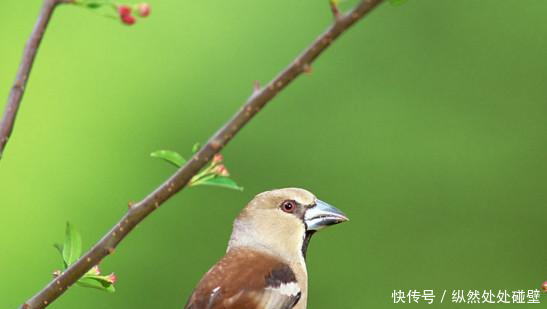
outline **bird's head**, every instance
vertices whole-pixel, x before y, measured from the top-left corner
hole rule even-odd
[[[347,221],[346,215],[334,207],[316,198],[313,194],[306,190],[297,188],[284,188],[260,193],[243,209],[235,221],[232,236],[230,240],[229,249],[236,247],[247,247],[270,252],[288,260],[305,256],[309,240],[315,232],[329,226]]]

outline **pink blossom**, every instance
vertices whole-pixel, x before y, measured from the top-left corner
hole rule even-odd
[[[214,170],[214,173],[220,176],[229,176],[229,173],[225,166],[221,164],[221,165],[216,166]]]
[[[212,161],[213,164],[217,164],[222,162],[223,160],[223,156],[220,154],[215,154]]]
[[[129,6],[125,5],[120,5],[117,7],[120,17],[128,16],[131,15],[132,10]]]
[[[130,15],[122,15],[121,18],[122,22],[127,25],[132,25],[136,22],[136,18],[134,16]]]
[[[151,8],[149,4],[147,3],[142,3],[138,5],[138,12],[139,16],[144,17],[146,17],[150,15]]]
[[[101,273],[98,265],[97,265],[93,267],[92,267],[90,271],[90,273],[92,273],[94,275],[100,275],[100,273]]]
[[[108,281],[112,284],[114,284],[117,280],[117,276],[113,273],[109,274],[107,277],[107,281]]]

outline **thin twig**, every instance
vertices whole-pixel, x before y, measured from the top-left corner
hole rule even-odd
[[[144,219],[166,201],[185,186],[212,158],[217,153],[274,97],[292,81],[304,72],[309,70],[311,63],[336,39],[356,22],[378,5],[383,0],[361,0],[358,5],[349,12],[339,18],[284,70],[264,87],[254,91],[241,109],[219,130],[208,141],[190,160],[166,181],[145,198],[136,204],[132,204],[128,211],[114,227],[97,243],[75,263],[59,276],[54,279],[42,290],[22,305],[20,309],[35,309],[44,308],[61,295],[90,269],[104,258],[113,253],[117,245]]]
[[[51,17],[58,4],[72,2],[69,0],[44,0],[40,14],[33,30],[23,52],[23,57],[18,70],[15,80],[8,98],[3,117],[0,123],[0,160],[4,150],[13,130],[15,121],[21,102],[32,67],[39,47]]]

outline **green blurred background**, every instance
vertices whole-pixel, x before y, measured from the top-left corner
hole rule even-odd
[[[206,187],[184,190],[141,224],[102,265],[104,272],[115,271],[119,278],[116,295],[75,287],[53,304],[51,308],[182,308],[198,279],[224,252],[234,216],[257,192],[290,185],[306,188],[348,213],[352,221],[316,235],[309,251],[310,293],[309,308],[380,308],[407,305],[393,304],[392,290],[435,290],[437,306],[456,307],[471,306],[450,303],[452,290],[535,290],[547,277],[546,221],[547,217],[547,14],[547,1],[413,0],[401,6],[383,5],[333,45],[313,66],[313,73],[296,81],[253,120],[223,152],[232,175],[246,190],[241,192]],[[148,156],[156,149],[174,149],[188,156],[193,142],[206,140],[249,97],[254,79],[266,83],[331,23],[327,0],[215,1],[151,0],[153,15],[131,28],[76,7],[62,7],[56,12],[38,56],[13,135],[0,166],[0,307],[14,308],[43,287],[61,261],[52,244],[63,240],[65,221],[73,222],[82,233],[86,249],[98,239],[126,212],[127,202],[141,199],[175,170],[169,165]],[[5,102],[27,38],[41,6],[41,0],[3,0],[0,15],[0,98]],[[442,304],[437,304],[444,290],[448,291]]]

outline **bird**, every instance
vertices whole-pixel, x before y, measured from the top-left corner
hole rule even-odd
[[[316,232],[329,226],[348,221],[348,217],[340,210],[318,199],[308,190],[297,188],[284,188],[264,192],[257,195],[247,204],[235,219],[226,254],[202,277],[185,305],[184,309],[307,309],[308,275],[306,265],[306,254],[310,240]]]

